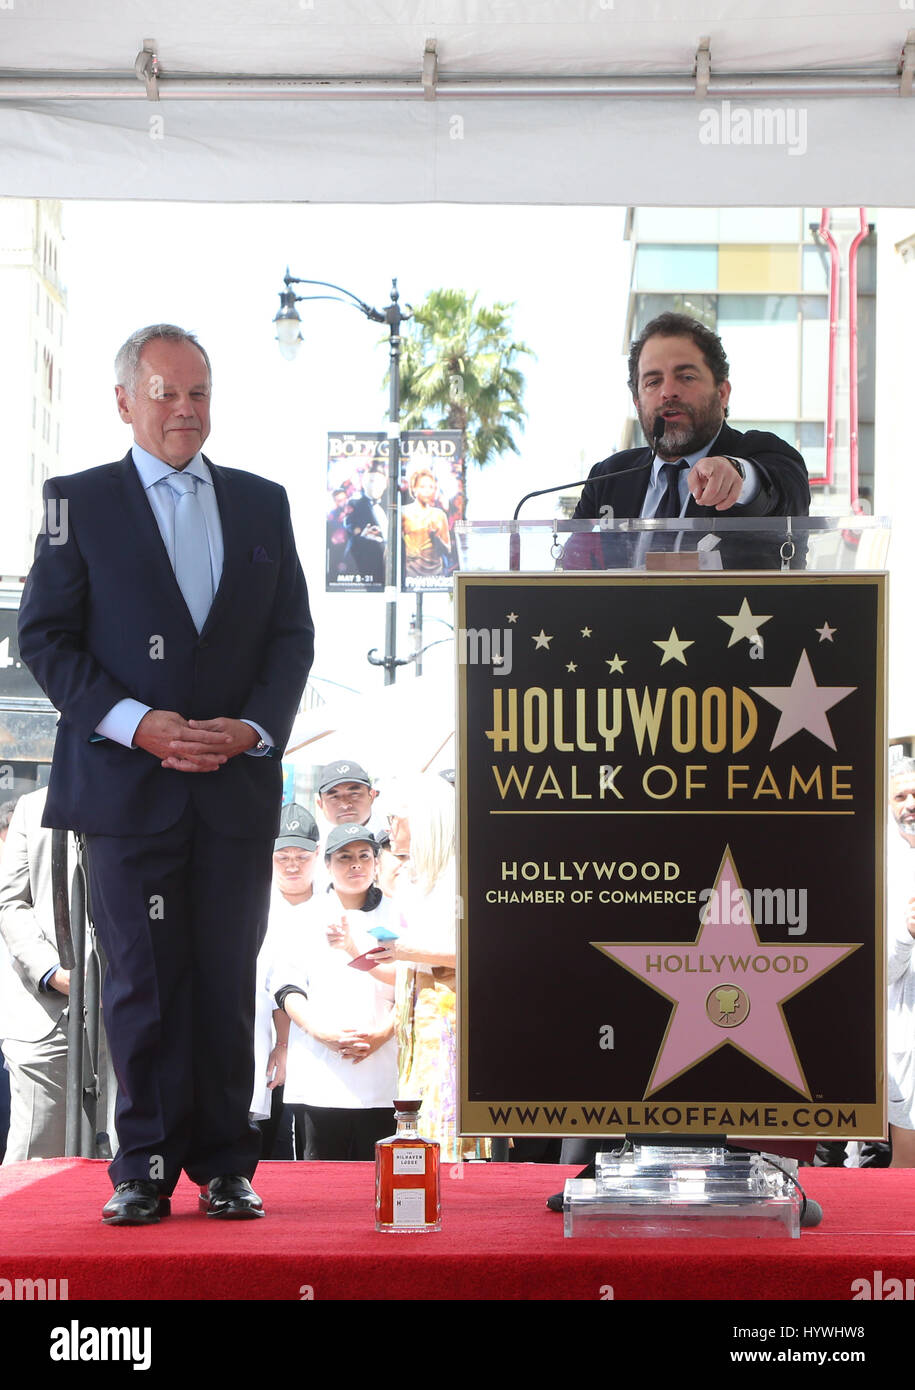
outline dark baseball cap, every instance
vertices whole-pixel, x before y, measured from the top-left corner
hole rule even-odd
[[[319,775],[318,794],[322,796],[325,791],[338,784],[349,782],[358,783],[372,788],[372,780],[361,765],[351,760],[343,759],[322,767]]]
[[[317,849],[320,835],[316,820],[308,810],[295,803],[290,803],[282,807],[279,834],[275,841],[274,852],[284,848],[297,848],[313,851]]]
[[[376,854],[378,847],[372,832],[364,826],[353,824],[344,824],[333,829],[328,837],[325,846],[325,859],[329,858],[334,852],[351,843],[367,842]]]

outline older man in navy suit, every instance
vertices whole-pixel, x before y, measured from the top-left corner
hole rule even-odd
[[[313,629],[284,490],[252,473],[216,468],[200,452],[209,432],[211,374],[208,356],[193,336],[171,325],[154,325],[133,335],[117,355],[118,413],[133,428],[134,446],[122,461],[49,481],[44,490],[49,523],[39,537],[20,612],[20,652],[61,715],[43,823],[80,830],[88,837],[92,910],[108,964],[104,997],[106,1026],[119,1088],[117,1123],[120,1148],[109,1170],[116,1190],[102,1214],[108,1224],[150,1224],[169,1211],[169,1196],[183,1168],[201,1188],[201,1205],[209,1215],[231,1219],[263,1216],[263,1206],[251,1187],[260,1142],[247,1117],[253,1077],[253,1005],[256,956],[264,934],[281,791],[279,762],[313,657]]]

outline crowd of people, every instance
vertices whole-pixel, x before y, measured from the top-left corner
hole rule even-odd
[[[397,1096],[422,1098],[421,1130],[441,1143],[443,1159],[476,1156],[476,1145],[457,1137],[456,1068],[454,790],[448,779],[430,774],[402,780],[385,789],[383,819],[374,804],[377,792],[363,767],[346,758],[321,769],[317,807],[323,826],[302,806],[285,806],[274,856],[275,881],[268,934],[259,958],[262,1057],[267,1055],[266,1086],[275,1093],[268,1114],[258,1075],[254,1107],[265,1132],[265,1156],[369,1160],[376,1142],[393,1129],[393,1101]],[[276,1097],[282,1087],[283,1099],[279,1115]]]
[[[267,932],[257,960],[254,1085],[249,1114],[261,1133],[261,1158],[371,1161],[375,1143],[393,1130],[393,1101],[398,1097],[422,1098],[421,1131],[441,1144],[445,1161],[489,1156],[487,1142],[458,1136],[456,1106],[456,906],[454,789],[447,775],[425,774],[392,782],[380,793],[361,764],[345,757],[318,769],[314,814],[300,803],[285,804],[273,850],[273,876]],[[0,1035],[13,1092],[5,1162],[59,1156],[64,1139],[68,976],[57,959],[50,891],[50,832],[40,824],[45,789],[0,806],[0,842],[11,836],[5,862],[0,862],[0,933],[7,949],[0,970]],[[899,756],[890,764],[887,897],[889,1143],[870,1145],[821,1144],[817,1162],[836,1165],[915,1167],[915,791],[915,760]],[[518,1141],[513,1157],[559,1161],[558,1144]],[[579,1158],[567,1144],[564,1161]],[[0,1148],[5,1139],[0,1099]]]
[[[444,1159],[476,1156],[485,1149],[456,1135],[454,789],[449,778],[428,773],[387,786],[382,815],[370,776],[354,759],[341,759],[318,770],[315,814],[297,803],[285,804],[273,850],[273,876],[267,931],[257,959],[254,1085],[249,1114],[261,1132],[262,1158],[370,1160],[376,1141],[394,1130],[393,1102],[399,1095],[422,1098],[422,1131],[440,1142]],[[15,1101],[6,1161],[57,1156],[64,1148],[68,973],[59,968],[51,902],[50,832],[40,825],[47,789],[22,796],[11,822],[12,840],[6,866],[0,866],[0,931],[8,948],[0,1022]]]

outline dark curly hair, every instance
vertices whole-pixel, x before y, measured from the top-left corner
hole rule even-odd
[[[675,312],[665,312],[649,322],[631,345],[628,361],[628,382],[632,396],[638,396],[638,366],[641,353],[646,341],[654,336],[673,337],[690,337],[701,351],[706,364],[712,371],[716,386],[729,379],[729,363],[720,339],[712,330],[697,320],[687,315]]]

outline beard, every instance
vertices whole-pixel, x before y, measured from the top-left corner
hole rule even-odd
[[[716,437],[724,420],[724,413],[718,393],[713,391],[704,405],[692,406],[678,402],[676,407],[686,418],[679,422],[668,422],[662,439],[657,450],[658,457],[668,461],[673,461],[703,448]],[[663,416],[663,408],[650,415],[637,404],[637,413],[640,424],[647,440],[652,441],[654,424],[658,416]]]

